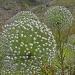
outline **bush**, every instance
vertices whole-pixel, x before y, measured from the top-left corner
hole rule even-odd
[[[52,29],[57,30],[57,29],[63,31],[65,30],[71,26],[72,26],[72,24],[73,18],[71,13],[68,9],[63,6],[53,6],[49,8],[46,13],[46,16],[48,27],[51,27]]]
[[[6,54],[6,55],[3,62],[4,64],[2,71],[6,73],[8,75],[8,73],[14,74],[15,71],[22,72],[22,75],[33,75],[33,73],[39,75],[41,70],[41,68],[43,64],[47,64],[51,65],[51,62],[55,54],[55,50],[56,44],[54,38],[54,36],[53,36],[51,31],[47,28],[47,26],[41,23],[40,22],[36,16],[32,13],[28,11],[23,11],[19,13],[11,19],[11,23],[9,25],[5,25],[4,30],[2,33],[3,42],[3,46],[5,50],[4,50]]]

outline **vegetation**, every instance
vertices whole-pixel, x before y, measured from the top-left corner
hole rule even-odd
[[[10,25],[5,25],[4,32],[3,30],[2,36],[2,40],[3,40],[1,48],[2,47],[3,47],[5,52],[5,56],[3,62],[3,67],[2,71],[6,71],[4,72],[6,75],[11,74],[13,74],[15,68],[18,71],[24,71],[23,75],[24,74],[34,75],[33,74],[33,73],[36,74],[41,74],[41,72],[40,72],[42,67],[44,66],[42,65],[49,65],[49,66],[51,65],[51,61],[54,57],[55,56],[55,52],[56,44],[53,36],[51,31],[47,28],[47,26],[41,23],[40,22],[36,16],[30,12],[28,11],[23,12],[25,11],[18,13],[17,15],[13,17],[13,21],[14,20]],[[6,40],[6,44],[5,42]],[[6,49],[7,47],[7,51]],[[10,45],[7,45],[8,44]]]
[[[0,34],[0,74],[3,75],[75,75],[75,25],[74,27],[75,19],[74,20],[75,16],[74,10],[75,2],[74,0],[55,0],[48,2],[48,0],[44,0],[46,3],[40,0],[39,1],[35,0],[15,0],[20,7],[21,5],[21,10],[31,10],[29,11],[22,11],[17,14],[13,17],[8,20],[7,25],[6,23],[3,27],[2,26],[3,30]],[[0,0],[1,5],[4,1],[4,4],[9,4],[6,0]],[[16,9],[12,6],[10,3],[10,8]],[[7,9],[8,7],[4,7],[4,9]],[[9,2],[11,3],[11,1]],[[3,5],[2,6],[3,8]],[[33,14],[34,13],[36,14]]]
[[[61,71],[60,69],[61,72],[61,75],[65,75],[64,70],[64,64],[65,56],[64,51],[67,51],[63,49],[65,49],[64,46],[66,45],[68,37],[70,29],[72,25],[73,18],[72,15],[69,10],[68,11],[65,7],[61,6],[53,6],[49,8],[46,14],[47,19],[46,17],[46,19],[48,24],[48,28],[49,26],[53,32],[54,35],[57,43],[57,51],[58,49],[57,55],[60,63],[59,63],[61,67]],[[66,36],[63,37],[62,32],[63,34],[66,29],[68,29],[69,30],[67,34],[66,32]]]

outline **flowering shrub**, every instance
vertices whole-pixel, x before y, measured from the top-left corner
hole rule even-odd
[[[12,21],[9,25],[5,25],[4,30],[2,33],[3,45],[2,47],[4,47],[4,52],[5,50],[6,55],[3,62],[4,63],[2,71],[4,72],[2,73],[7,73],[4,75],[8,74],[7,75],[9,74],[10,75],[10,73],[14,74],[15,70],[16,71],[22,72],[22,75],[31,75],[35,74],[39,75],[41,70],[42,65],[45,64],[49,64],[50,66],[51,62],[51,61],[55,54],[55,50],[56,44],[54,39],[54,35],[53,37],[51,30],[47,28],[47,26],[41,23],[40,22],[36,16],[32,13],[28,11],[23,11],[19,13],[11,19]]]
[[[46,17],[49,28],[50,26],[53,30],[53,28],[56,29],[57,28],[62,30],[62,31],[67,28],[71,26],[72,24],[73,17],[72,16],[71,12],[68,10],[66,10],[68,9],[63,6],[52,6],[47,10],[46,15]]]
[[[57,45],[57,60],[60,66],[60,70],[58,69],[57,68],[59,74],[60,72],[60,75],[65,75],[65,65],[64,67],[65,63],[65,59],[66,57],[64,51],[65,51],[64,46],[65,48],[65,42],[67,42],[68,37],[70,29],[72,25],[73,18],[71,12],[68,10],[66,10],[68,9],[63,6],[53,6],[49,8],[46,13],[46,19],[48,27],[52,27],[51,28],[53,32],[53,34],[55,37]],[[65,32],[66,30],[66,34]]]

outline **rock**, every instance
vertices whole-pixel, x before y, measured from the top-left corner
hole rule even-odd
[[[21,8],[15,1],[11,0],[4,0],[0,6],[0,29],[1,29],[1,25],[4,25],[7,20],[17,13],[21,10]],[[0,31],[1,31],[2,30],[0,30]]]

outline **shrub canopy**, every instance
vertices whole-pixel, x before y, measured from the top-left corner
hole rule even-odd
[[[63,31],[65,29],[70,28],[68,27],[72,26],[72,24],[73,18],[71,13],[68,9],[63,6],[52,6],[47,10],[46,14],[46,18],[48,26],[49,27],[51,27],[53,29],[61,29]]]
[[[4,30],[2,34],[3,44],[4,50],[6,54],[6,55],[3,62],[4,62],[3,70],[7,72],[12,72],[16,70],[22,71],[23,69],[24,71],[24,75],[29,75],[27,74],[32,75],[33,73],[33,72],[37,74],[38,75],[39,75],[41,68],[42,65],[45,64],[49,64],[50,66],[51,62],[51,61],[55,54],[55,52],[56,48],[55,50],[56,44],[54,39],[54,35],[53,37],[51,30],[50,32],[50,28],[49,30],[46,25],[42,24],[34,14],[28,11],[23,11],[19,13],[10,20],[12,20],[10,24],[5,25]]]

